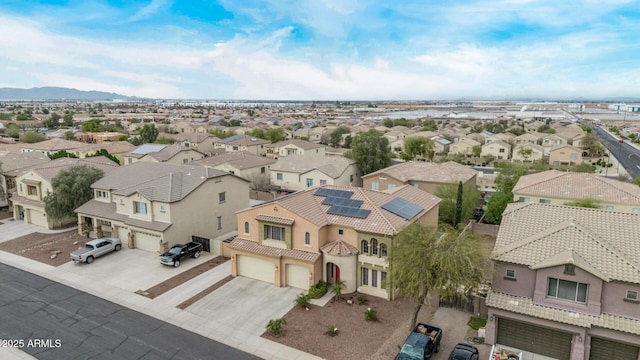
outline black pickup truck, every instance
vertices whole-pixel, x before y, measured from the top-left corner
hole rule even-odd
[[[439,352],[441,337],[442,339],[442,329],[423,323],[419,323],[407,338],[399,353],[396,355],[395,360],[421,360],[430,359],[434,353]]]
[[[176,268],[180,266],[181,260],[185,257],[190,256],[194,258],[198,258],[202,252],[203,248],[202,244],[194,242],[191,242],[184,245],[180,244],[177,244],[170,248],[168,251],[161,255],[160,260],[161,264],[168,266],[172,266]]]

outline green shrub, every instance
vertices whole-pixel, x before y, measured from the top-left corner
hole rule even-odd
[[[481,318],[471,316],[467,324],[470,327],[474,330],[478,330],[481,327],[485,327],[488,320]]]
[[[326,282],[321,280],[317,284],[313,285],[309,288],[308,295],[310,299],[318,299],[325,295],[327,292],[327,284]]]
[[[302,293],[293,301],[302,308],[306,308],[308,307],[310,298],[309,295],[306,295]]]
[[[374,309],[368,308],[366,312],[365,310],[365,320],[368,321],[376,321],[378,320],[377,313]]]
[[[285,319],[281,318],[276,319],[270,320],[266,327],[267,331],[271,334],[275,336],[279,336],[281,334],[282,330],[282,325],[286,324],[286,323]]]
[[[367,299],[365,295],[361,294],[356,297],[358,298],[356,298],[359,304],[363,304],[367,302]]]
[[[329,325],[326,334],[330,336],[334,336],[338,335],[338,328],[332,325]]]

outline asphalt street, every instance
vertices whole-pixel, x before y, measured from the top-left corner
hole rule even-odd
[[[599,127],[593,127],[595,133],[601,140],[604,146],[607,147],[624,168],[629,175],[633,178],[640,176],[640,151],[629,144],[627,142],[619,143],[617,139]]]
[[[17,346],[23,351],[39,359],[216,359],[259,359],[254,356],[191,332],[94,296],[30,273],[0,263],[0,338],[3,346]]]

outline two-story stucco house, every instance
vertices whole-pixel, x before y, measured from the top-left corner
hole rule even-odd
[[[176,134],[161,134],[160,136],[171,138],[176,140],[176,142],[180,144],[184,147],[189,148],[196,150],[201,153],[209,155],[214,151],[214,142],[220,140],[220,139],[208,133],[192,132],[184,132]]]
[[[237,213],[238,237],[228,244],[233,276],[244,276],[268,282],[280,287],[289,286],[307,290],[309,286],[323,280],[331,284],[340,279],[345,282],[345,293],[357,291],[377,297],[392,299],[394,293],[387,290],[389,281],[387,255],[398,233],[406,226],[416,221],[424,222],[435,226],[437,222],[439,198],[414,187],[407,185],[386,191],[374,191],[354,187],[332,186],[316,187],[294,193],[276,200],[246,209]]]
[[[96,237],[101,237],[107,234],[119,238],[129,246],[153,252],[163,252],[174,244],[194,241],[203,242],[205,250],[219,255],[221,241],[232,236],[237,228],[234,212],[249,206],[249,186],[247,181],[229,173],[195,164],[189,165],[176,165],[164,163],[138,162],[117,169],[92,185],[95,195],[93,199],[76,209],[79,233],[91,228]]]
[[[436,163],[417,161],[409,161],[388,167],[366,175],[362,177],[364,189],[379,190],[392,189],[406,184],[411,185],[429,193],[435,193],[440,186],[446,184],[457,184],[461,181],[464,185],[471,182],[475,187],[478,171],[471,168],[452,161],[444,163]]]
[[[362,182],[356,162],[354,160],[342,157],[326,156],[317,156],[292,155],[278,159],[276,163],[271,166],[271,187],[273,191],[292,192],[306,189],[310,187],[321,185],[332,185],[359,186]]]
[[[482,145],[481,156],[485,157],[488,156],[492,156],[498,159],[502,159],[506,160],[511,158],[511,145],[505,142],[500,140],[496,140],[486,144]]]
[[[245,151],[255,155],[266,156],[266,145],[271,143],[270,141],[246,135],[235,135],[230,137],[218,140],[214,144],[214,149],[223,149],[227,152]]]
[[[578,165],[582,163],[582,156],[583,150],[579,148],[569,145],[562,145],[554,148],[550,150],[549,157],[549,165],[556,167],[559,166],[573,166]]]
[[[75,149],[82,147],[87,144],[82,142],[77,141],[73,141],[62,139],[48,139],[40,142],[28,144],[24,143],[20,143],[21,152],[38,152],[42,153],[46,155],[51,155],[60,151],[65,151],[73,153]]]
[[[27,153],[20,153],[5,151],[0,151],[0,207],[6,207],[11,205],[10,200],[11,196],[17,191],[16,176],[21,174],[20,169],[31,168],[38,165],[50,162],[51,161],[49,157],[39,152]]]
[[[456,142],[449,145],[449,154],[452,155],[460,154],[461,155],[471,156],[473,152],[473,148],[476,146],[481,146],[481,143],[468,137],[465,137]]]
[[[567,140],[559,135],[553,134],[546,134],[540,138],[540,145],[544,148],[545,156],[548,156],[553,148],[563,145],[567,145]]]
[[[269,177],[270,175],[270,168],[277,160],[241,151],[243,152],[226,152],[216,155],[204,158],[195,162],[204,166],[228,172],[234,174],[247,180],[251,180],[256,176],[264,174],[264,176]]]
[[[535,202],[562,205],[587,198],[598,200],[603,210],[640,214],[640,186],[629,183],[607,178],[597,174],[559,171],[555,169],[520,177],[513,189],[514,201],[523,202]]]
[[[44,198],[48,195],[53,192],[52,181],[61,171],[75,165],[88,165],[99,169],[107,174],[119,168],[118,164],[102,156],[82,159],[70,158],[61,158],[37,165],[32,167],[19,169],[9,173],[15,177],[16,190],[12,195],[11,199],[13,210],[13,215],[15,220],[24,220],[25,223],[36,225],[49,229],[58,228],[75,223],[75,217],[71,217],[66,219],[53,219],[46,214],[45,207]]]
[[[157,144],[144,144],[126,153],[124,156],[124,161],[123,165],[129,165],[139,161],[154,162],[162,162],[179,165],[182,164],[187,164],[193,161],[199,160],[205,157],[203,153],[188,147],[184,147],[180,144],[169,145]]]
[[[276,143],[265,145],[266,151],[266,156],[270,158],[277,159],[283,157],[294,155],[301,155],[324,156],[325,154],[326,146],[324,145],[307,141],[295,139],[287,140]]]
[[[545,155],[544,149],[542,146],[535,144],[523,144],[521,145],[516,145],[513,150],[512,161],[529,162],[535,163],[543,160]]]
[[[487,297],[488,317],[485,342],[491,344],[495,343],[556,359],[589,360],[612,359],[638,359],[640,350],[640,249],[638,239],[640,232],[640,215],[593,209],[535,203],[517,203],[509,205],[505,211],[491,258],[494,262],[494,274],[490,292]]]

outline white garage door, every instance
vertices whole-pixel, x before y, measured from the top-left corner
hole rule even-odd
[[[238,273],[239,275],[267,282],[273,284],[275,280],[274,268],[274,264],[269,261],[244,255],[238,255],[237,258]]]
[[[289,264],[291,265],[286,265],[286,282],[287,286],[293,287],[305,290],[308,290],[310,285],[309,280],[309,273],[308,269],[302,266]]]
[[[48,225],[47,218],[44,213],[44,212],[32,209],[28,209],[30,215],[30,219],[29,219],[31,224],[41,226],[48,229]]]
[[[158,252],[160,249],[160,237],[151,235],[146,233],[136,232],[135,237],[135,247],[142,250],[153,252]]]
[[[115,235],[120,239],[123,244],[128,244],[128,240],[129,240],[128,236],[129,230],[128,228],[116,226],[115,229]]]

